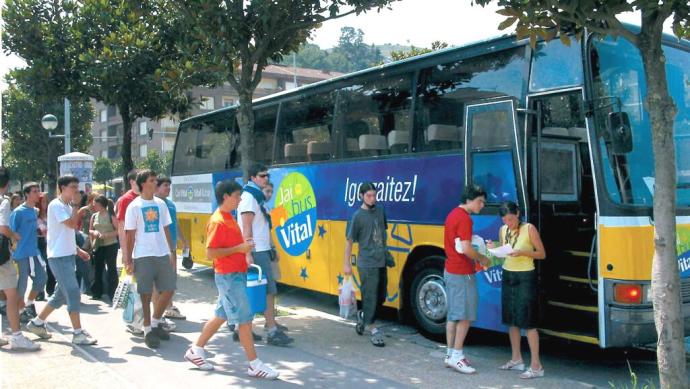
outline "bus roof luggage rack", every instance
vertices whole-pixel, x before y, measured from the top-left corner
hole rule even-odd
[[[326,160],[330,159],[332,148],[330,142],[309,141],[307,144],[307,155],[310,161],[317,161]]]
[[[287,162],[305,162],[307,159],[307,144],[301,143],[303,144],[293,143],[286,143],[284,146],[284,152],[285,158]]]
[[[407,152],[409,142],[409,138],[410,132],[401,130],[394,130],[389,132],[387,138],[389,147],[392,153],[402,153]]]
[[[386,137],[382,135],[365,134],[359,136],[359,149],[369,155],[380,155],[385,153],[388,149]]]

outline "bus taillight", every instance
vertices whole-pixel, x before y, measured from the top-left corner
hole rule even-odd
[[[642,286],[638,284],[614,284],[614,301],[619,303],[628,304],[641,304],[642,300]]]

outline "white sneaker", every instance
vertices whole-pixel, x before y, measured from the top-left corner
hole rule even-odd
[[[462,358],[457,360],[452,360],[450,361],[451,367],[455,369],[457,371],[464,374],[472,374],[476,373],[476,369],[473,368],[465,357]]]
[[[196,354],[191,346],[185,353],[184,358],[188,361],[192,363],[200,369],[200,370],[209,371],[214,369],[214,366],[208,362],[205,358],[205,353],[203,350]]]
[[[0,337],[0,347],[2,347],[10,343],[4,338]]]
[[[144,335],[144,333],[143,329],[138,327],[131,324],[127,324],[126,326],[126,330],[131,333],[135,335]]]
[[[9,341],[10,349],[15,350],[19,350],[36,351],[40,349],[40,345],[32,341],[22,334],[15,336],[11,336]]]
[[[447,354],[444,358],[444,365],[446,368],[450,368],[452,367],[450,363],[451,357],[448,355]]]
[[[26,327],[27,331],[28,331],[38,336],[42,339],[49,339],[53,336],[47,331],[46,324],[44,323],[40,325],[35,324],[33,320],[32,320],[27,323]]]
[[[250,364],[247,372],[249,376],[266,379],[276,379],[279,375],[279,373],[263,363],[263,362],[259,360],[256,367],[253,370]]]
[[[73,339],[72,342],[73,344],[82,345],[93,345],[97,343],[97,340],[91,337],[89,333],[84,330],[83,329],[80,333],[76,334],[73,335]]]
[[[172,332],[176,330],[176,323],[171,320],[165,317],[163,317],[160,322],[164,330],[168,332]]]

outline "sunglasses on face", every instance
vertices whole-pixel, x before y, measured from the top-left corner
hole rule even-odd
[[[268,173],[263,173],[256,175],[261,178],[265,178],[270,177],[270,174]]]

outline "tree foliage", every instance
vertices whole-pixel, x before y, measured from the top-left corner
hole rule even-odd
[[[431,48],[418,48],[413,46],[408,50],[396,51],[392,51],[391,54],[392,59],[395,61],[401,60],[425,54],[443,49],[449,46],[447,43],[439,41],[435,41],[431,43]]]
[[[638,49],[644,66],[646,87],[645,106],[651,122],[655,178],[653,207],[655,238],[655,250],[652,267],[652,296],[655,324],[658,336],[657,355],[661,386],[665,388],[688,387],[685,352],[682,341],[684,334],[684,320],[681,309],[679,276],[676,247],[676,207],[677,185],[674,134],[674,121],[676,114],[676,107],[670,95],[666,76],[665,57],[662,45],[663,25],[668,19],[672,23],[674,34],[679,38],[690,38],[690,3],[686,0],[661,1],[653,0],[631,1],[609,1],[591,0],[569,1],[545,0],[528,1],[518,0],[497,0],[497,4],[503,8],[497,12],[507,18],[498,27],[503,30],[514,26],[518,38],[528,38],[533,48],[539,38],[549,40],[558,37],[567,45],[570,41],[567,34],[574,34],[579,40],[585,31],[626,39]],[[638,12],[641,21],[639,30],[628,29],[619,19],[620,14],[629,12]],[[473,2],[484,6],[492,0],[474,0]]]
[[[171,6],[170,0],[154,0],[142,2],[125,2],[113,0],[58,0],[50,2],[39,0],[9,0],[5,5],[5,30],[2,37],[6,44],[5,50],[24,58],[32,71],[28,77],[34,80],[43,80],[43,85],[55,95],[91,97],[117,107],[123,120],[123,167],[126,172],[133,167],[131,152],[131,127],[136,118],[147,117],[155,119],[167,114],[183,113],[188,110],[190,102],[187,92],[191,86],[207,82],[208,73],[196,72],[189,54],[187,62],[180,66],[181,56],[175,43],[184,30],[168,10]],[[174,86],[167,81],[170,77],[176,78]],[[188,70],[183,75],[173,68]]]
[[[94,164],[93,173],[93,180],[100,183],[104,184],[111,180],[115,177],[113,169],[113,165],[109,158],[100,157],[95,160]]]
[[[3,93],[2,100],[3,164],[11,168],[13,172],[13,176],[24,181],[47,181],[52,189],[58,175],[57,157],[64,153],[64,140],[56,138],[49,138],[47,132],[41,125],[41,118],[46,114],[51,113],[57,117],[59,124],[54,133],[63,133],[64,117],[63,100],[59,98],[31,94],[38,89],[12,81]],[[73,150],[87,153],[92,141],[90,131],[93,113],[90,101],[81,99],[72,101],[71,110],[71,139]]]
[[[197,62],[209,69],[214,69],[224,76],[225,80],[238,92],[240,105],[237,116],[240,132],[240,147],[243,169],[245,174],[255,157],[253,133],[254,119],[252,108],[253,93],[261,79],[263,71],[270,61],[280,62],[285,56],[298,49],[301,44],[305,43],[315,29],[326,21],[385,7],[394,0],[256,0],[249,2],[237,0],[214,1],[210,0],[180,0],[175,3],[174,14],[179,16],[188,32],[178,42],[192,57],[203,52],[204,58]]]
[[[150,169],[159,174],[170,176],[171,172],[172,158],[172,153],[167,151],[164,155],[157,151],[159,150],[150,150],[145,158],[138,162],[136,168],[139,169]]]

